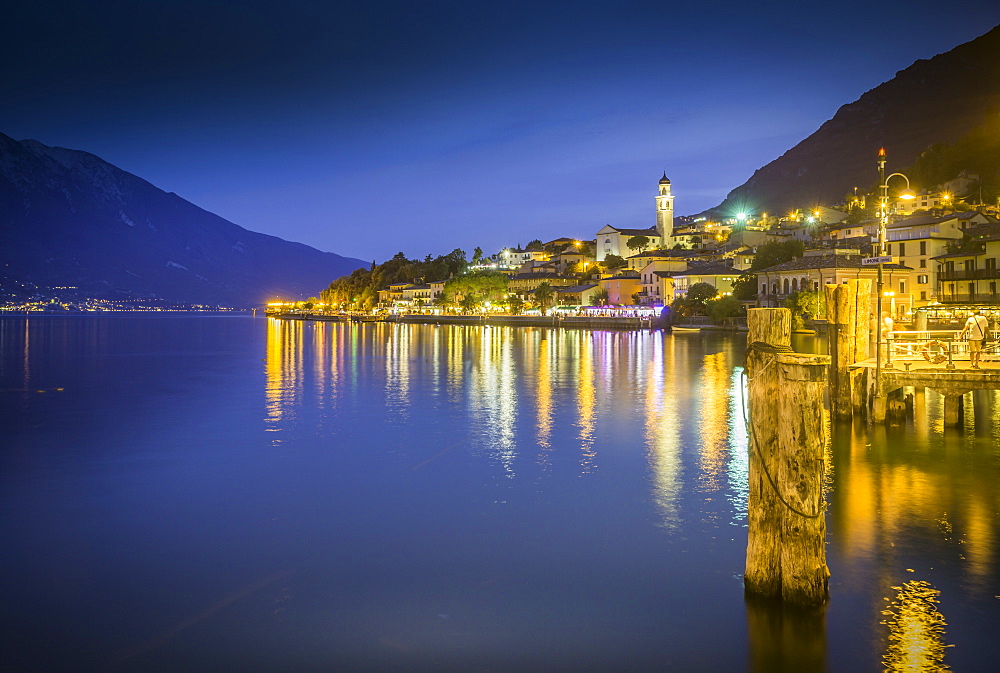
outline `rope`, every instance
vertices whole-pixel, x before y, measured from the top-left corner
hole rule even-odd
[[[801,511],[787,501],[781,493],[769,470],[763,455],[759,450],[756,436],[747,416],[747,405],[743,404],[743,412],[745,427],[749,440],[749,447],[751,455],[756,457],[770,486],[779,500],[787,509],[804,518],[813,519],[820,517],[824,513],[817,504],[817,513],[809,514]],[[789,346],[769,344],[765,342],[753,342],[748,344],[746,354],[747,358],[752,352],[776,354],[793,352]],[[777,357],[772,357],[766,365],[756,372],[754,378],[747,377],[745,364],[741,376],[748,382],[757,378],[770,366],[776,361]],[[819,459],[821,463],[824,459]]]

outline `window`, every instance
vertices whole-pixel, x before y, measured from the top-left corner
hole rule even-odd
[[[926,268],[927,259],[921,259],[919,263],[919,268]]]
[[[767,294],[767,287],[766,283],[761,285],[761,294]]]
[[[986,258],[985,261],[985,268],[989,270],[996,270],[996,258]]]
[[[898,254],[900,257],[905,256],[905,243],[900,241],[899,246],[899,250]]]
[[[890,243],[889,242],[886,246],[886,253],[889,255],[893,254],[892,253],[892,244]]]
[[[922,301],[926,301],[927,297],[926,296],[926,291],[921,291],[920,294],[920,300]]]
[[[906,293],[905,285],[905,281],[899,281],[899,294],[903,295],[904,294]]]
[[[920,284],[927,284],[928,280],[928,276],[926,275],[919,275],[917,279],[917,283]]]
[[[926,241],[921,241],[919,244],[919,254],[921,255],[925,255],[927,254],[926,247]]]

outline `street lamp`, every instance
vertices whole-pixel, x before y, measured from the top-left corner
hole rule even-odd
[[[911,189],[908,178],[901,173],[895,173],[885,176],[886,153],[885,148],[880,148],[878,152],[878,165],[880,180],[879,222],[877,243],[879,259],[877,281],[877,310],[876,359],[876,381],[880,382],[882,351],[882,334],[884,321],[882,316],[883,296],[883,263],[880,259],[886,256],[887,248],[887,228],[889,220],[888,203],[888,180],[897,176],[902,177],[906,182],[906,188],[900,192],[900,198],[907,200],[915,199],[915,195]]]

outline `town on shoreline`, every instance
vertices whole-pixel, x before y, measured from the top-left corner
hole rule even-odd
[[[795,329],[826,316],[823,286],[857,279],[883,277],[882,310],[898,324],[912,323],[916,311],[960,312],[963,306],[999,304],[997,259],[1000,255],[1000,209],[977,201],[973,180],[963,176],[930,190],[850,196],[843,203],[800,209],[783,215],[743,212],[727,217],[675,217],[672,185],[665,173],[657,183],[654,201],[655,225],[642,229],[605,225],[590,239],[564,237],[509,247],[487,256],[477,247],[469,261],[459,248],[439,257],[411,261],[401,252],[388,261],[340,278],[308,301],[273,300],[267,308],[270,313],[323,315],[412,316],[497,316],[665,318],[677,324],[720,325],[741,324],[749,307],[786,307],[792,310]]]

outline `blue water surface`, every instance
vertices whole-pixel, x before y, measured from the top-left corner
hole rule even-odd
[[[6,641],[0,671],[36,672],[341,671],[906,671],[892,656],[893,642],[944,647],[944,662],[957,671],[995,671],[995,634],[1000,631],[999,420],[995,392],[969,394],[964,429],[945,432],[938,395],[916,394],[914,421],[891,430],[835,426],[830,461],[829,557],[832,597],[826,610],[803,612],[743,599],[742,574],[746,540],[747,448],[741,367],[745,343],[739,335],[301,322],[237,316],[108,316],[0,318],[0,540],[0,625]],[[913,598],[911,582],[928,586],[940,603]],[[885,610],[905,611],[917,605],[921,619],[893,621]]]

